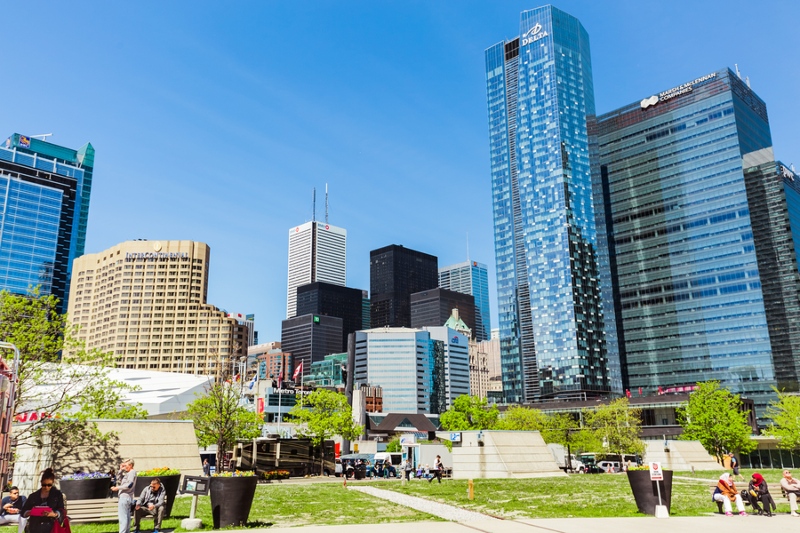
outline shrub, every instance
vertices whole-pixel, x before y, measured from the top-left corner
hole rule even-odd
[[[103,472],[88,472],[90,473],[76,472],[78,473],[68,474],[60,477],[61,480],[77,480],[92,479],[111,478],[110,474]]]
[[[159,467],[143,471],[138,471],[137,474],[138,476],[147,477],[155,477],[176,475],[180,475],[180,470],[167,467]]]
[[[255,475],[255,472],[251,471],[244,471],[237,470],[233,471],[218,472],[213,474],[212,477],[251,477]]]

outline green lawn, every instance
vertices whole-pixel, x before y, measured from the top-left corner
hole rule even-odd
[[[467,480],[444,480],[442,484],[413,480],[404,486],[397,480],[370,482],[366,484],[506,518],[611,517],[644,516],[638,513],[626,476],[622,474],[596,474],[550,478],[503,480],[475,480],[475,501],[467,499]],[[250,517],[250,525],[256,527],[378,523],[434,520],[438,518],[354,491],[346,490],[339,483],[274,484],[258,485]],[[710,485],[723,471],[715,471],[675,474],[685,479],[673,479],[672,516],[701,516],[716,512],[716,506],[710,499]],[[781,470],[759,470],[768,482],[780,512],[789,513],[788,502],[780,496]],[[164,521],[163,529],[180,529],[180,520],[189,516],[191,497],[179,497],[174,504],[173,517]],[[95,524],[77,524],[72,527],[74,533],[117,533],[117,522]],[[203,520],[204,530],[212,527],[209,497],[200,497],[197,517]],[[0,527],[0,533],[16,533],[16,528]],[[142,521],[145,531],[152,530],[152,520]],[[747,480],[754,470],[742,470]],[[740,482],[738,488],[746,488],[748,484]]]
[[[272,483],[258,486],[249,518],[251,527],[264,527],[271,525],[282,527],[312,525],[354,524],[440,520],[429,515],[357,492],[347,490],[337,483],[295,484]],[[191,497],[177,497],[171,518],[163,520],[162,529],[182,531],[180,524],[181,519],[189,517]],[[73,533],[118,533],[118,522],[71,525]],[[196,517],[203,520],[203,529],[212,529],[210,498],[200,496]],[[153,520],[142,520],[142,531],[152,531]],[[0,533],[17,533],[15,527],[0,527]]]
[[[375,482],[371,485],[470,509],[490,515],[512,518],[614,517],[645,516],[638,512],[626,475],[616,474],[575,475],[565,477],[509,480],[475,480],[475,500],[470,502],[467,497],[467,480],[444,480],[442,484],[413,480],[404,486],[398,482]],[[701,516],[716,512],[716,505],[711,501],[709,480],[717,479],[723,470],[685,474],[697,480],[673,479],[671,516]],[[779,512],[789,512],[788,502],[780,496],[779,480],[782,474],[777,470],[763,470],[762,474],[770,485]],[[752,471],[742,471],[749,478]],[[747,483],[740,483],[742,488],[747,488]]]

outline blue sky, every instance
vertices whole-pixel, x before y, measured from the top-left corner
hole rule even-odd
[[[86,251],[95,253],[127,239],[193,239],[211,245],[209,302],[230,312],[255,313],[261,342],[278,340],[285,309],[288,228],[311,219],[311,190],[317,187],[317,219],[324,218],[324,184],[330,187],[330,223],[348,229],[348,286],[369,289],[369,250],[395,243],[439,256],[440,266],[467,260],[467,234],[470,257],[494,268],[483,53],[492,44],[518,35],[519,13],[542,4],[516,1],[296,1],[288,2],[12,2],[4,5],[0,19],[0,81],[5,93],[0,101],[0,135],[53,133],[52,142],[76,148],[90,140],[97,151]],[[735,63],[767,104],[777,158],[800,167],[798,90],[800,86],[799,1],[556,1],[555,6],[579,18],[590,34],[597,111],[603,113]],[[492,295],[493,321],[496,325],[496,298]]]

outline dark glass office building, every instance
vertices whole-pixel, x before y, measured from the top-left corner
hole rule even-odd
[[[490,153],[502,371],[505,400],[511,402],[529,401],[545,397],[572,398],[603,395],[621,387],[614,324],[605,322],[601,293],[600,275],[609,266],[598,261],[598,242],[606,236],[595,231],[592,180],[596,168],[596,145],[591,141],[589,126],[595,114],[592,74],[588,34],[577,19],[553,7],[547,6],[521,13],[520,37],[489,47],[485,53],[490,143]]]
[[[413,293],[410,297],[411,313],[411,327],[416,328],[444,326],[451,315],[453,309],[458,309],[459,316],[475,335],[476,328],[476,316],[475,298],[471,295],[440,288]]]
[[[342,319],[342,325],[343,333],[341,347],[339,352],[347,352],[347,335],[362,329],[362,290],[321,282],[316,282],[297,287],[296,311],[300,316],[309,314],[336,317]]]
[[[766,104],[736,75],[728,69],[712,72],[597,118],[601,171],[594,186],[606,194],[597,207],[609,236],[608,253],[617,285],[616,309],[620,343],[624,346],[626,385],[650,392],[690,390],[699,381],[720,380],[725,386],[754,400],[760,415],[772,396],[772,386],[797,391],[800,333],[796,325],[799,280],[796,244],[798,221],[797,187],[773,158]]]
[[[302,361],[303,365],[303,375],[308,375],[311,370],[311,363],[321,361],[328,355],[341,352],[343,321],[337,317],[308,314],[281,321],[281,350],[286,353],[290,353],[295,369]]]
[[[372,329],[386,326],[397,327],[411,327],[410,295],[414,293],[438,287],[438,259],[434,256],[397,245],[390,245],[370,252],[370,321]]]
[[[66,312],[72,266],[72,261],[84,253],[95,150],[90,143],[77,150],[71,149],[19,134],[12,134],[0,148],[0,288],[25,295],[31,287],[40,286],[43,294],[53,294],[61,300],[61,312]]]

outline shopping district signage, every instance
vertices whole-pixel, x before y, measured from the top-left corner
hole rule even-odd
[[[125,258],[126,261],[164,261],[185,260],[189,260],[189,254],[185,252],[127,252]]]
[[[692,92],[694,86],[714,78],[718,75],[715,72],[689,82],[652,96],[648,98],[643,99],[640,103],[641,108],[644,109],[657,104],[688,93]]]
[[[543,38],[549,35],[547,31],[543,29],[541,24],[537,23],[526,32],[522,37],[522,44],[523,46],[534,43]]]

